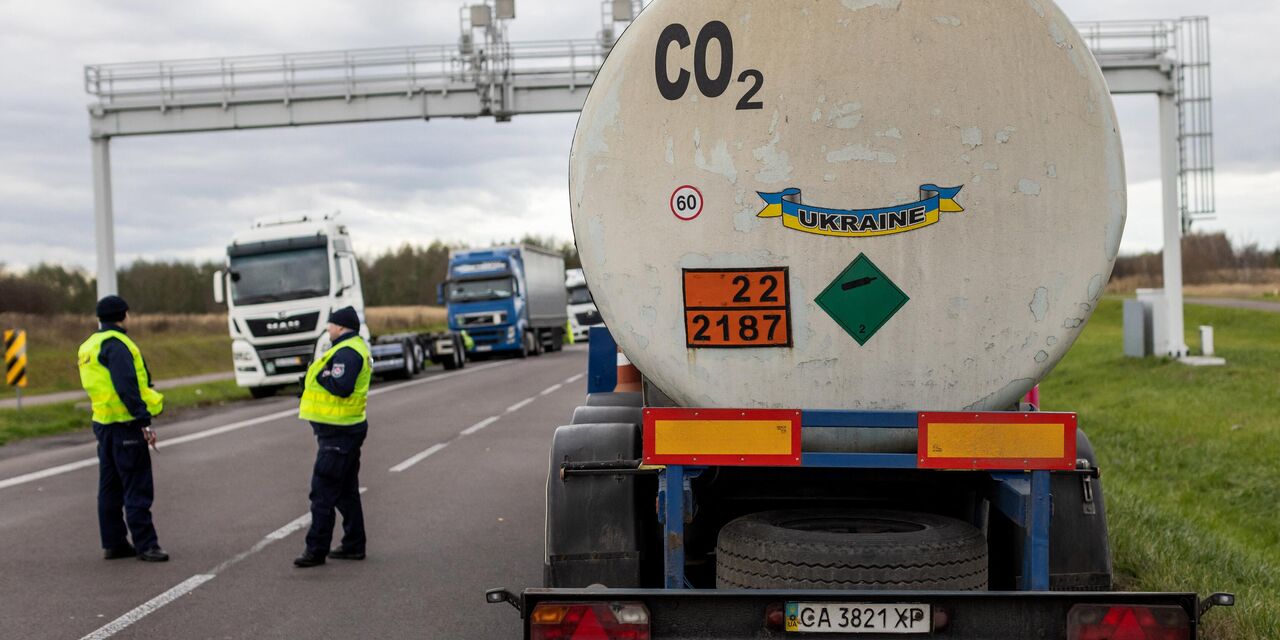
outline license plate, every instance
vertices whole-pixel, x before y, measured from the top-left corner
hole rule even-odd
[[[804,633],[893,634],[922,634],[931,632],[932,623],[931,606],[927,604],[824,603],[804,602],[788,602],[786,606],[785,628],[787,632]]]
[[[475,351],[480,352],[484,352],[491,351],[492,347],[488,345],[482,345],[475,347]]]
[[[302,359],[299,355],[294,357],[278,358],[274,361],[277,367],[282,367],[299,366],[303,364]]]

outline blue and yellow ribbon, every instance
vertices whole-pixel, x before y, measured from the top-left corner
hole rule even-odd
[[[800,203],[801,190],[794,188],[772,193],[757,192],[767,204],[757,217],[764,218],[782,217],[785,227],[812,234],[840,237],[865,237],[887,235],[911,231],[937,223],[942,212],[963,212],[965,210],[954,200],[963,187],[941,187],[931,184],[920,185],[921,200],[907,204],[873,209],[837,209],[809,206]]]

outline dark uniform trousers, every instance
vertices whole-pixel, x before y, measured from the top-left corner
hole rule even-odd
[[[142,428],[131,423],[103,424],[94,423],[93,428],[98,444],[99,470],[98,516],[103,549],[118,549],[128,546],[127,533],[131,533],[134,547],[142,551],[158,546],[157,535],[153,524],[151,510],[154,494],[151,460]]]
[[[349,426],[327,425],[312,423],[318,441],[318,450],[312,477],[310,497],[312,522],[306,538],[306,551],[320,557],[328,555],[336,522],[335,510],[343,516],[343,537],[340,546],[347,552],[364,553],[366,549],[366,536],[360,495],[358,474],[360,467],[361,446],[367,435],[368,423]]]

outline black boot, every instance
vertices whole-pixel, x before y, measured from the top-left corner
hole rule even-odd
[[[301,568],[309,568],[325,564],[326,561],[325,556],[311,553],[310,551],[303,551],[305,552],[294,560],[294,566]]]
[[[137,556],[137,551],[133,546],[126,544],[122,546],[104,550],[104,559],[109,560],[128,558],[132,558]]]
[[[165,562],[169,561],[169,555],[158,546],[138,553],[137,556],[140,561],[151,562]]]
[[[333,550],[328,554],[330,558],[346,560],[364,560],[366,556],[365,552],[349,551],[340,547]]]

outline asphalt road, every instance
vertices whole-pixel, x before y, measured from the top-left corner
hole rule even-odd
[[[297,398],[275,398],[157,426],[163,447],[153,457],[157,488],[154,516],[161,544],[174,558],[167,564],[101,560],[96,521],[96,468],[93,445],[82,437],[25,443],[0,458],[0,621],[8,638],[519,638],[519,616],[511,607],[484,604],[483,590],[497,586],[520,588],[540,585],[547,452],[554,426],[565,423],[584,397],[585,348],[577,347],[531,359],[475,363],[459,373],[431,372],[411,382],[376,385],[370,401],[370,435],[364,446],[361,475],[369,543],[367,561],[334,561],[314,569],[295,569],[290,562],[302,550],[315,441],[308,427],[292,416]]]

